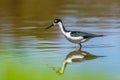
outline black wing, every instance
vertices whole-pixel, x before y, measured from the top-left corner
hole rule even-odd
[[[72,31],[71,34],[72,37],[77,37],[81,36],[85,38],[91,38],[98,37],[102,37],[104,35],[97,35],[89,33],[77,31]]]

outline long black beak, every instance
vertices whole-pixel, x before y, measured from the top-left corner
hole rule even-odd
[[[45,29],[48,29],[50,28],[55,25],[53,24],[51,25],[50,26]]]

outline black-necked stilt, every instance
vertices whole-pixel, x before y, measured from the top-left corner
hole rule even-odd
[[[90,39],[96,37],[101,37],[104,35],[97,35],[84,32],[78,31],[70,31],[66,30],[63,24],[62,20],[58,19],[55,19],[53,23],[53,24],[46,28],[47,29],[48,29],[53,26],[58,25],[59,26],[61,31],[63,34],[70,42],[75,43],[80,45],[80,51],[82,47],[81,43],[85,42]]]

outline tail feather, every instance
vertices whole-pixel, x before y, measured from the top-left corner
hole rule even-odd
[[[104,35],[97,35],[94,37],[102,37],[106,35]]]
[[[105,35],[96,35],[93,34],[84,36],[82,37],[86,38],[92,38],[99,37],[103,37]]]

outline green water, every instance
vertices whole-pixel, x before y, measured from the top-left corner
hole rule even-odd
[[[120,57],[119,51],[120,47],[120,18],[119,20],[120,14],[120,0],[111,0],[107,1],[103,0],[97,1],[99,0],[92,0],[88,1],[84,0],[56,0],[51,1],[47,0],[42,1],[40,0],[3,0],[5,1],[0,0],[0,80],[120,80],[120,71],[119,67]],[[48,30],[44,29],[53,23],[53,19],[58,18],[62,19],[67,30],[74,30],[83,31],[96,34],[107,35],[101,38],[95,38],[85,43],[83,43],[83,47],[81,51],[76,52],[75,48],[75,44],[73,44],[66,40],[64,36],[61,34],[60,29],[56,26]],[[65,63],[66,59],[78,53],[80,55],[84,54],[88,54],[94,57],[85,57],[75,62],[69,63]]]

